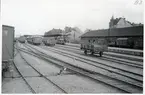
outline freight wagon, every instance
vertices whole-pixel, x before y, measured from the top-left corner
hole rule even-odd
[[[109,43],[112,42],[114,42],[114,46],[112,43],[112,46],[117,47],[123,47],[130,48],[143,49],[143,26],[133,26],[135,27],[120,28],[110,29],[108,30],[109,38],[108,36],[109,40],[108,38]]]
[[[124,48],[129,47],[133,48],[134,44],[133,39],[129,38],[117,38],[116,42],[116,46],[121,47],[126,47]]]
[[[25,43],[26,39],[26,37],[22,36],[20,36],[18,40],[19,40],[20,43]]]
[[[65,45],[65,43],[64,39],[57,39],[57,43],[56,41],[57,44]]]
[[[6,67],[6,63],[7,63],[12,59],[14,58],[14,31],[15,33],[14,27],[5,25],[2,25],[2,65],[3,63],[2,68],[5,69],[6,69],[7,65]]]
[[[43,37],[43,43],[46,45],[50,46],[54,46],[56,43],[56,38],[54,37]]]
[[[42,39],[43,39],[41,36],[37,35],[32,35],[27,37],[27,42],[30,44],[36,45],[40,45],[42,43]]]
[[[34,42],[32,40],[34,39],[31,37],[27,37],[27,42],[31,44]]]
[[[42,42],[42,37],[33,37],[32,39],[32,43],[35,45],[40,45]]]
[[[57,42],[56,43],[58,44],[65,45],[65,40],[63,36],[58,36],[57,38]]]

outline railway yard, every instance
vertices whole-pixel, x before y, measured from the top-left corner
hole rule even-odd
[[[10,62],[9,66],[9,70],[3,74],[2,83],[2,93],[71,93],[127,93],[143,93],[143,50],[125,49],[109,47],[108,52],[104,52],[104,56],[103,54],[101,58],[97,53],[93,55],[89,54],[85,55],[80,49],[80,45],[76,45],[68,43],[64,45],[57,44],[54,46],[45,46],[44,44],[38,45],[34,45],[27,43],[21,43],[17,41],[14,46],[14,58],[13,62]]]
[[[12,0],[14,1],[7,0],[3,0],[2,5],[2,33],[1,67],[1,93],[4,94],[143,94],[144,72],[144,31],[143,0],[103,0],[60,0]]]

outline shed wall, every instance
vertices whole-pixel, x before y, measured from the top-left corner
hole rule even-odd
[[[2,61],[7,61],[5,60],[13,59],[14,55],[14,27],[3,25],[2,28]]]

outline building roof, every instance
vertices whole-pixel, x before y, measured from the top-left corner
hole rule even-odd
[[[100,37],[104,36],[108,36],[108,29],[105,29],[101,30],[92,30],[83,34],[81,37],[99,37],[102,36]]]
[[[97,30],[93,30],[85,33],[80,37],[104,37],[108,36],[113,37],[118,36],[122,37],[131,36],[143,36],[143,26],[134,26],[136,27],[131,27],[121,28],[107,29]]]
[[[49,36],[47,37],[54,36],[58,36],[62,35],[62,30],[60,29],[53,29],[49,31],[44,34],[45,37]]]
[[[116,25],[119,21],[119,20],[123,18],[117,18],[113,20],[113,25]]]
[[[1,26],[3,27],[7,27],[14,28],[14,26],[4,25]]]

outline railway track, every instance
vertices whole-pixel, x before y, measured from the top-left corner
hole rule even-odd
[[[80,50],[80,46],[67,45],[58,45],[58,44],[55,46],[61,47],[70,48],[74,50]],[[109,52],[108,50],[108,52],[121,53],[123,52],[119,52],[119,49],[123,50],[122,49],[124,48],[118,48],[118,50],[114,47],[108,47]],[[133,55],[135,56],[140,56],[141,58],[141,55],[137,54]],[[128,53],[122,53],[125,54],[131,55],[133,54]],[[113,49],[110,48],[113,48],[115,48],[116,52],[115,50],[114,52]],[[140,52],[142,51],[134,50]],[[125,52],[127,50],[123,51]],[[111,50],[110,51],[110,49],[111,49]],[[130,49],[129,50],[130,52]]]
[[[27,64],[28,65],[37,72],[40,76],[41,77],[42,77],[47,80],[55,86],[60,89],[63,93],[67,93],[65,90],[60,87],[58,86],[60,85],[58,85],[49,79],[45,76],[39,71],[30,64],[23,56],[20,51],[24,51],[24,49],[18,49],[16,46],[16,48],[19,53],[21,57]],[[36,92],[30,85],[22,74],[18,69],[16,65],[15,66],[20,74],[21,74],[22,78],[24,79],[26,83],[30,88],[32,92],[32,93],[36,93]],[[25,52],[26,52],[26,51],[25,50]],[[29,54],[30,54],[30,53],[29,52]],[[31,55],[32,55],[32,54],[31,53]]]
[[[64,52],[59,51],[57,50],[53,50],[51,49],[50,51],[61,54],[62,55],[72,58],[76,57],[75,58],[75,59],[85,63],[89,64],[98,68],[100,68],[106,70],[110,72],[114,72],[113,73],[121,75],[135,80],[138,81],[140,81],[142,83],[143,82],[142,78],[143,77],[139,75],[135,73],[135,74],[131,72],[126,71],[119,69],[118,71],[118,68],[114,68],[113,66],[113,68],[110,66],[107,65],[103,66],[105,65],[101,65],[95,64],[98,62],[90,60],[83,58],[79,56],[77,56]],[[98,63],[101,64],[103,63]]]
[[[31,84],[30,86],[29,84],[22,72],[20,71],[16,64],[14,60],[13,60],[11,65],[15,67],[12,68],[15,68],[17,73],[21,76],[17,77],[15,78],[21,78],[22,78],[22,79],[26,84],[30,90],[30,92],[35,93],[36,93],[32,87],[31,88]],[[18,50],[17,52],[15,48],[15,52],[14,57],[18,54]],[[12,77],[13,78],[14,78],[16,77],[13,77],[13,74]],[[8,78],[9,78],[9,77],[8,76]]]
[[[139,67],[139,68],[143,69],[143,64],[139,62],[135,61],[133,61],[129,60],[129,61],[124,59],[113,57],[105,55],[102,56],[104,57],[97,57],[99,59],[105,60],[113,62],[118,62],[116,63],[124,64],[130,66]],[[73,48],[59,47],[54,47],[54,48],[63,50],[71,52],[74,52],[78,54],[83,56],[82,52],[79,51],[81,50],[71,49]],[[96,55],[90,55],[92,54],[88,55],[91,57],[95,57],[96,58]],[[86,56],[86,55],[85,54],[85,56]]]
[[[134,53],[132,54],[130,51],[131,49],[128,48],[130,53],[127,53],[125,52],[127,48],[118,48],[118,47],[108,47],[109,51],[114,52],[114,53],[122,53],[120,50],[117,50],[117,48],[122,50],[125,50],[125,51],[123,51],[123,54],[133,55],[134,54],[135,56],[142,56],[143,57],[143,54],[137,54],[137,53]],[[76,49],[79,50],[81,45],[79,44],[78,45],[70,45],[70,44],[66,44],[65,46],[67,47],[70,47],[74,49]],[[138,52],[142,52],[140,50],[135,50],[134,48],[133,50],[138,51]],[[60,45],[60,46],[64,46],[64,45]],[[113,48],[116,50],[114,51]],[[59,46],[59,45],[58,45]]]
[[[112,86],[125,91],[128,92],[133,93],[134,92],[138,92],[137,89],[135,90],[136,89],[132,90],[135,86],[135,89],[137,87],[140,93],[141,91],[142,93],[142,83],[137,83],[133,84],[129,83],[129,80],[127,84],[126,82],[110,77],[110,76],[103,75],[103,74],[92,71],[88,71],[88,69],[87,72],[90,72],[94,74],[92,75],[97,74],[97,76],[96,75],[92,77],[91,75],[91,78],[95,79],[104,83]],[[65,63],[65,66],[67,63],[67,69],[68,67],[72,70],[72,66],[71,68],[70,68],[70,64],[62,61],[62,60],[58,60],[59,59],[53,58],[52,57],[41,52],[38,50],[37,49],[37,53],[39,51],[39,55],[43,56],[41,55],[44,54],[42,55],[46,57],[46,55],[48,59],[49,58],[56,60],[55,61],[57,60],[59,61],[60,64],[60,61],[61,61],[62,64],[62,62]],[[115,84],[117,80],[117,83],[120,83],[124,85],[125,86],[126,84],[127,88],[117,87],[120,85],[116,85],[108,83],[109,82],[105,81],[110,79],[112,82],[113,80]],[[98,76],[104,77],[103,78],[101,78],[105,80],[101,80],[96,77]],[[84,68],[78,67],[77,68],[81,69],[84,69],[82,70],[86,71]],[[31,50],[33,48],[34,51],[34,49],[35,48],[31,47]],[[75,66],[73,66],[73,68],[76,67],[75,68],[77,67]],[[133,81],[136,82],[138,81]],[[28,48],[30,49],[30,47]],[[75,69],[74,71],[76,71]],[[79,72],[80,74],[80,71]],[[129,87],[130,86],[132,87]]]
[[[16,65],[15,62],[13,62],[14,66],[22,78],[28,86],[32,93],[36,93],[34,90],[31,86],[32,85],[29,85],[28,81],[26,79],[23,75],[21,71],[20,73],[20,71]]]
[[[83,55],[79,53],[74,52],[76,53],[75,55],[73,51],[73,53],[67,51],[67,49],[61,49],[61,50],[58,48],[50,48],[50,50],[49,47],[48,47],[45,48],[46,47],[44,46],[40,48],[44,48],[47,49],[46,48],[48,49],[51,51],[52,50],[54,50],[56,53],[56,51],[60,54],[66,54],[79,58],[91,61],[97,63],[99,62],[97,61],[92,61],[94,58],[91,60],[86,57],[92,58],[90,57],[95,57],[93,55],[91,56],[92,55],[86,56]],[[100,59],[105,60],[106,59],[108,61],[115,62],[117,65],[119,63],[120,64],[129,66],[137,68],[143,69],[143,64],[137,64],[139,63],[133,64],[135,63],[129,63],[125,61],[118,60],[116,61],[117,60],[113,61],[114,57],[112,60],[104,58],[103,56],[103,58],[99,57],[99,58],[96,59]],[[62,53],[62,51],[63,51],[63,52]],[[79,54],[79,55],[78,56],[78,54]],[[118,61],[119,61],[119,62],[118,63]],[[126,63],[125,64],[125,62],[126,62]],[[105,65],[106,65],[106,64],[105,63]],[[107,66],[108,66],[108,65],[107,64]],[[127,71],[128,71],[128,70],[127,69]],[[141,73],[141,75],[142,75],[142,74]]]
[[[21,51],[27,53],[31,55],[35,55],[33,56],[38,57],[44,59],[46,58],[42,58],[42,56],[37,55],[33,53],[32,53],[29,51],[25,49],[21,49]],[[125,92],[121,90],[120,90],[116,90],[120,92],[121,91],[121,93],[125,93]],[[78,74],[73,73],[76,75],[80,77],[83,76]],[[94,81],[93,79],[94,82],[101,84],[103,83],[97,82],[95,81],[97,80]],[[82,77],[88,79],[88,77],[84,77],[86,76]],[[113,91],[109,91],[109,93],[111,92]],[[58,64],[58,65],[62,66],[59,64]],[[113,86],[112,88],[114,89]],[[60,62],[59,61],[59,63],[60,63]],[[66,75],[66,77],[67,77],[67,76]],[[67,80],[66,79],[66,81],[67,81]],[[108,85],[107,86],[108,88]],[[105,85],[105,87],[106,87],[106,86]],[[115,87],[115,89],[116,89],[116,88]],[[116,93],[116,92],[115,91],[115,93]]]

